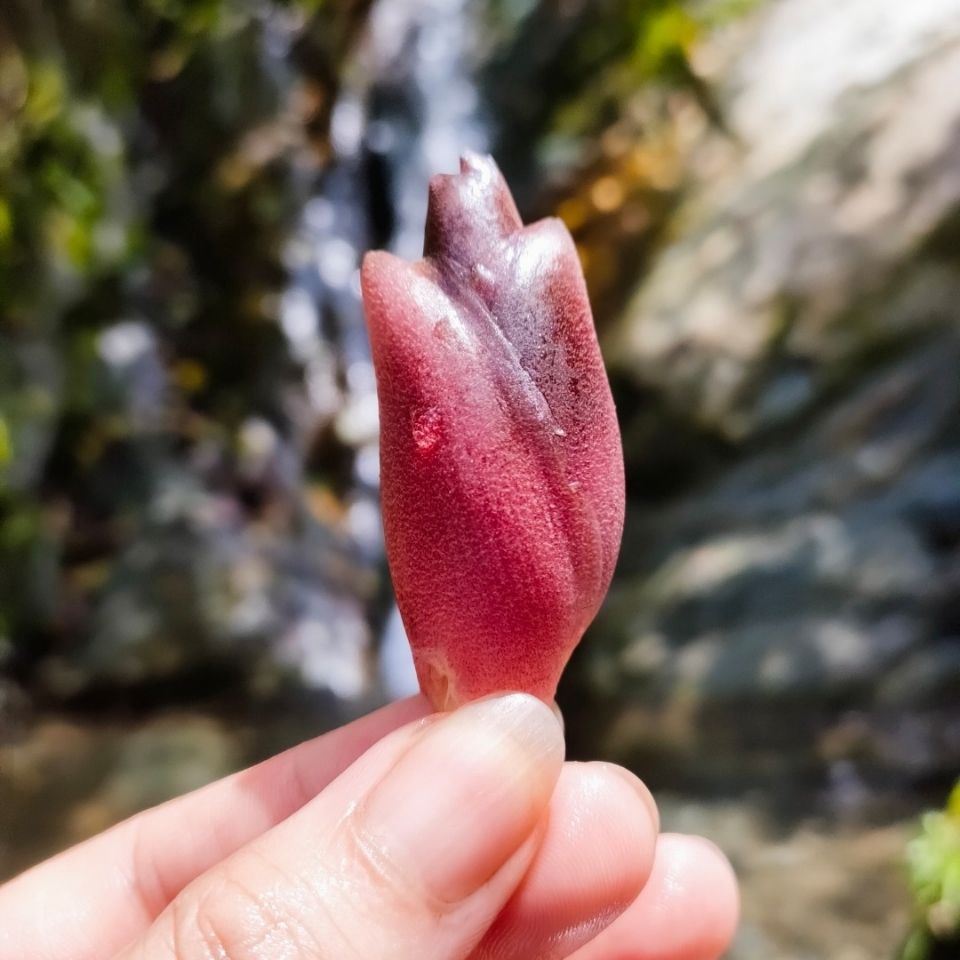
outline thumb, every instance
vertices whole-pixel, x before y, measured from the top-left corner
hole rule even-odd
[[[304,808],[188,886],[126,956],[147,960],[205,960],[211,956],[242,960],[288,957],[306,960],[334,957],[376,958],[380,960],[461,960],[470,953],[519,883],[532,860],[563,760],[563,732],[550,708],[528,695],[511,694],[483,700],[403,729],[382,740]]]

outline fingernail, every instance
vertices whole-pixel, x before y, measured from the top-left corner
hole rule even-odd
[[[562,765],[564,750],[562,731],[549,706],[526,694],[507,694],[467,705],[435,722],[374,790],[363,807],[363,838],[378,847],[378,852],[412,880],[419,878],[429,895],[446,902],[460,902],[489,881],[530,836],[545,811]]]

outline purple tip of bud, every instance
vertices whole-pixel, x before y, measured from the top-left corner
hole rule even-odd
[[[468,152],[460,159],[460,173],[455,175],[436,174],[430,181],[423,256],[440,259],[445,258],[470,265],[494,242],[522,229],[522,221],[506,182],[493,159]]]

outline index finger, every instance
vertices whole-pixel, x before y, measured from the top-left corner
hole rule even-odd
[[[0,922],[0,960],[16,957],[20,960],[100,960],[115,953],[146,929],[174,897],[197,876],[301,808],[372,745],[388,733],[430,713],[428,701],[418,696],[390,705],[344,727],[297,746],[262,763],[142,813],[32,869],[0,887],[0,917],[16,918],[16,924]]]

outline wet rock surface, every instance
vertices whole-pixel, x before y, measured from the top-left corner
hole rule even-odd
[[[956,600],[960,553],[960,335],[957,323],[960,108],[950,92],[960,80],[960,23],[955,4],[931,1],[906,7],[851,3],[829,24],[815,0],[774,3],[737,40],[736,54],[718,78],[733,136],[700,148],[690,200],[676,217],[673,233],[606,343],[623,398],[641,397],[646,405],[624,423],[629,475],[636,483],[619,581],[582,657],[582,687],[608,719],[598,741],[619,760],[664,764],[667,779],[717,784],[725,778],[827,777],[834,764],[851,760],[872,783],[945,781],[960,765],[960,619]],[[673,488],[660,477],[652,496],[645,479],[663,469],[663,456],[676,465]],[[832,52],[818,73],[806,59],[826,44]],[[872,43],[860,43],[868,20]]]
[[[715,80],[730,133],[697,145],[690,162],[693,185],[669,241],[608,339],[612,369],[659,394],[684,418],[735,442],[764,435],[814,411],[884,348],[899,348],[952,322],[957,290],[955,231],[960,179],[955,161],[960,144],[956,101],[950,94],[960,73],[960,29],[953,0],[932,0],[908,6],[882,5],[856,0],[831,17],[817,0],[785,0],[770,5],[736,48],[716,53],[732,61]]]

